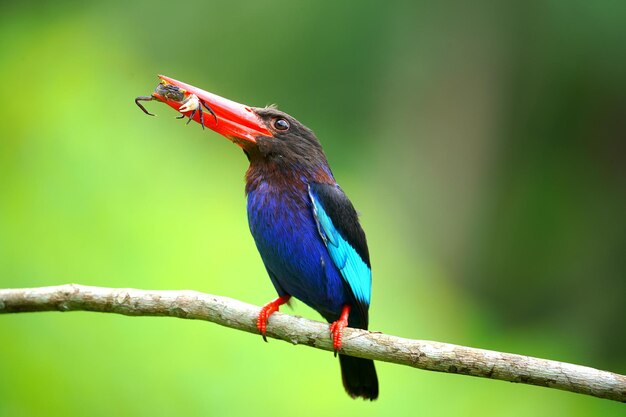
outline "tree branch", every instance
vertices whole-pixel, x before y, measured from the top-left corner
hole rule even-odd
[[[406,365],[426,370],[461,374],[559,389],[617,401],[626,402],[626,376],[582,366],[531,357],[429,341],[407,339],[374,332],[345,328],[342,353],[353,356]],[[233,299],[186,290],[180,291],[164,291],[108,288],[69,284],[58,286],[24,289],[0,289],[0,314],[7,313],[46,311],[90,311],[114,313],[132,316],[166,316],[209,321],[228,327],[257,334],[256,319],[259,312],[258,307]],[[269,320],[267,336],[294,343],[331,351],[332,345],[327,324],[276,312]]]

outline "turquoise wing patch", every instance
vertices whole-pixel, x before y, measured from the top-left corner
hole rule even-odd
[[[351,245],[341,235],[334,226],[332,219],[328,216],[321,203],[309,186],[309,195],[312,202],[314,216],[316,220],[319,233],[322,238],[335,265],[339,270],[342,276],[349,286],[353,293],[357,301],[369,306],[371,295],[371,270]]]

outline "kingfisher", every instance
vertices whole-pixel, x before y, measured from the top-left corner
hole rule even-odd
[[[370,259],[366,238],[353,205],[335,179],[321,145],[313,132],[293,117],[279,110],[275,106],[261,107],[246,106],[159,74],[160,82],[152,96],[139,98],[145,100],[156,99],[169,105],[186,117],[199,123],[226,137],[242,149],[250,164],[245,176],[249,228],[268,274],[278,296],[263,306],[257,320],[257,328],[265,340],[268,318],[293,297],[300,300],[320,313],[330,324],[330,333],[336,356],[338,351],[344,388],[351,397],[372,400],[377,399],[379,393],[377,376],[373,360],[341,355],[342,331],[346,326],[367,330],[372,281]]]

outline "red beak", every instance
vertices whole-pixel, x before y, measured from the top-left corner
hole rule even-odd
[[[273,136],[265,124],[255,113],[251,107],[243,105],[163,75],[157,76],[164,82],[184,90],[186,98],[194,94],[212,110],[214,115],[205,110],[202,115],[204,125],[241,146],[243,141],[255,143],[258,136]],[[182,103],[167,98],[155,92],[153,96],[178,111],[182,107]],[[193,119],[200,124],[200,112],[196,112]],[[191,111],[183,112],[186,116],[190,115]]]

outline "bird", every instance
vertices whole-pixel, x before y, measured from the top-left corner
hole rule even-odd
[[[268,275],[277,293],[278,297],[263,306],[257,318],[257,328],[265,340],[268,318],[293,297],[316,310],[328,322],[335,352],[339,357],[343,386],[350,397],[377,400],[379,392],[377,374],[373,360],[348,356],[341,353],[342,333],[345,327],[368,329],[372,282],[370,259],[366,236],[360,224],[357,211],[335,179],[321,145],[313,131],[293,117],[274,106],[252,107],[235,102],[166,76],[159,75],[160,83],[152,97],[169,105],[191,120],[196,121],[229,139],[243,150],[249,161],[249,167],[245,175],[245,187],[249,228]],[[196,110],[203,107],[209,110],[208,114]]]

